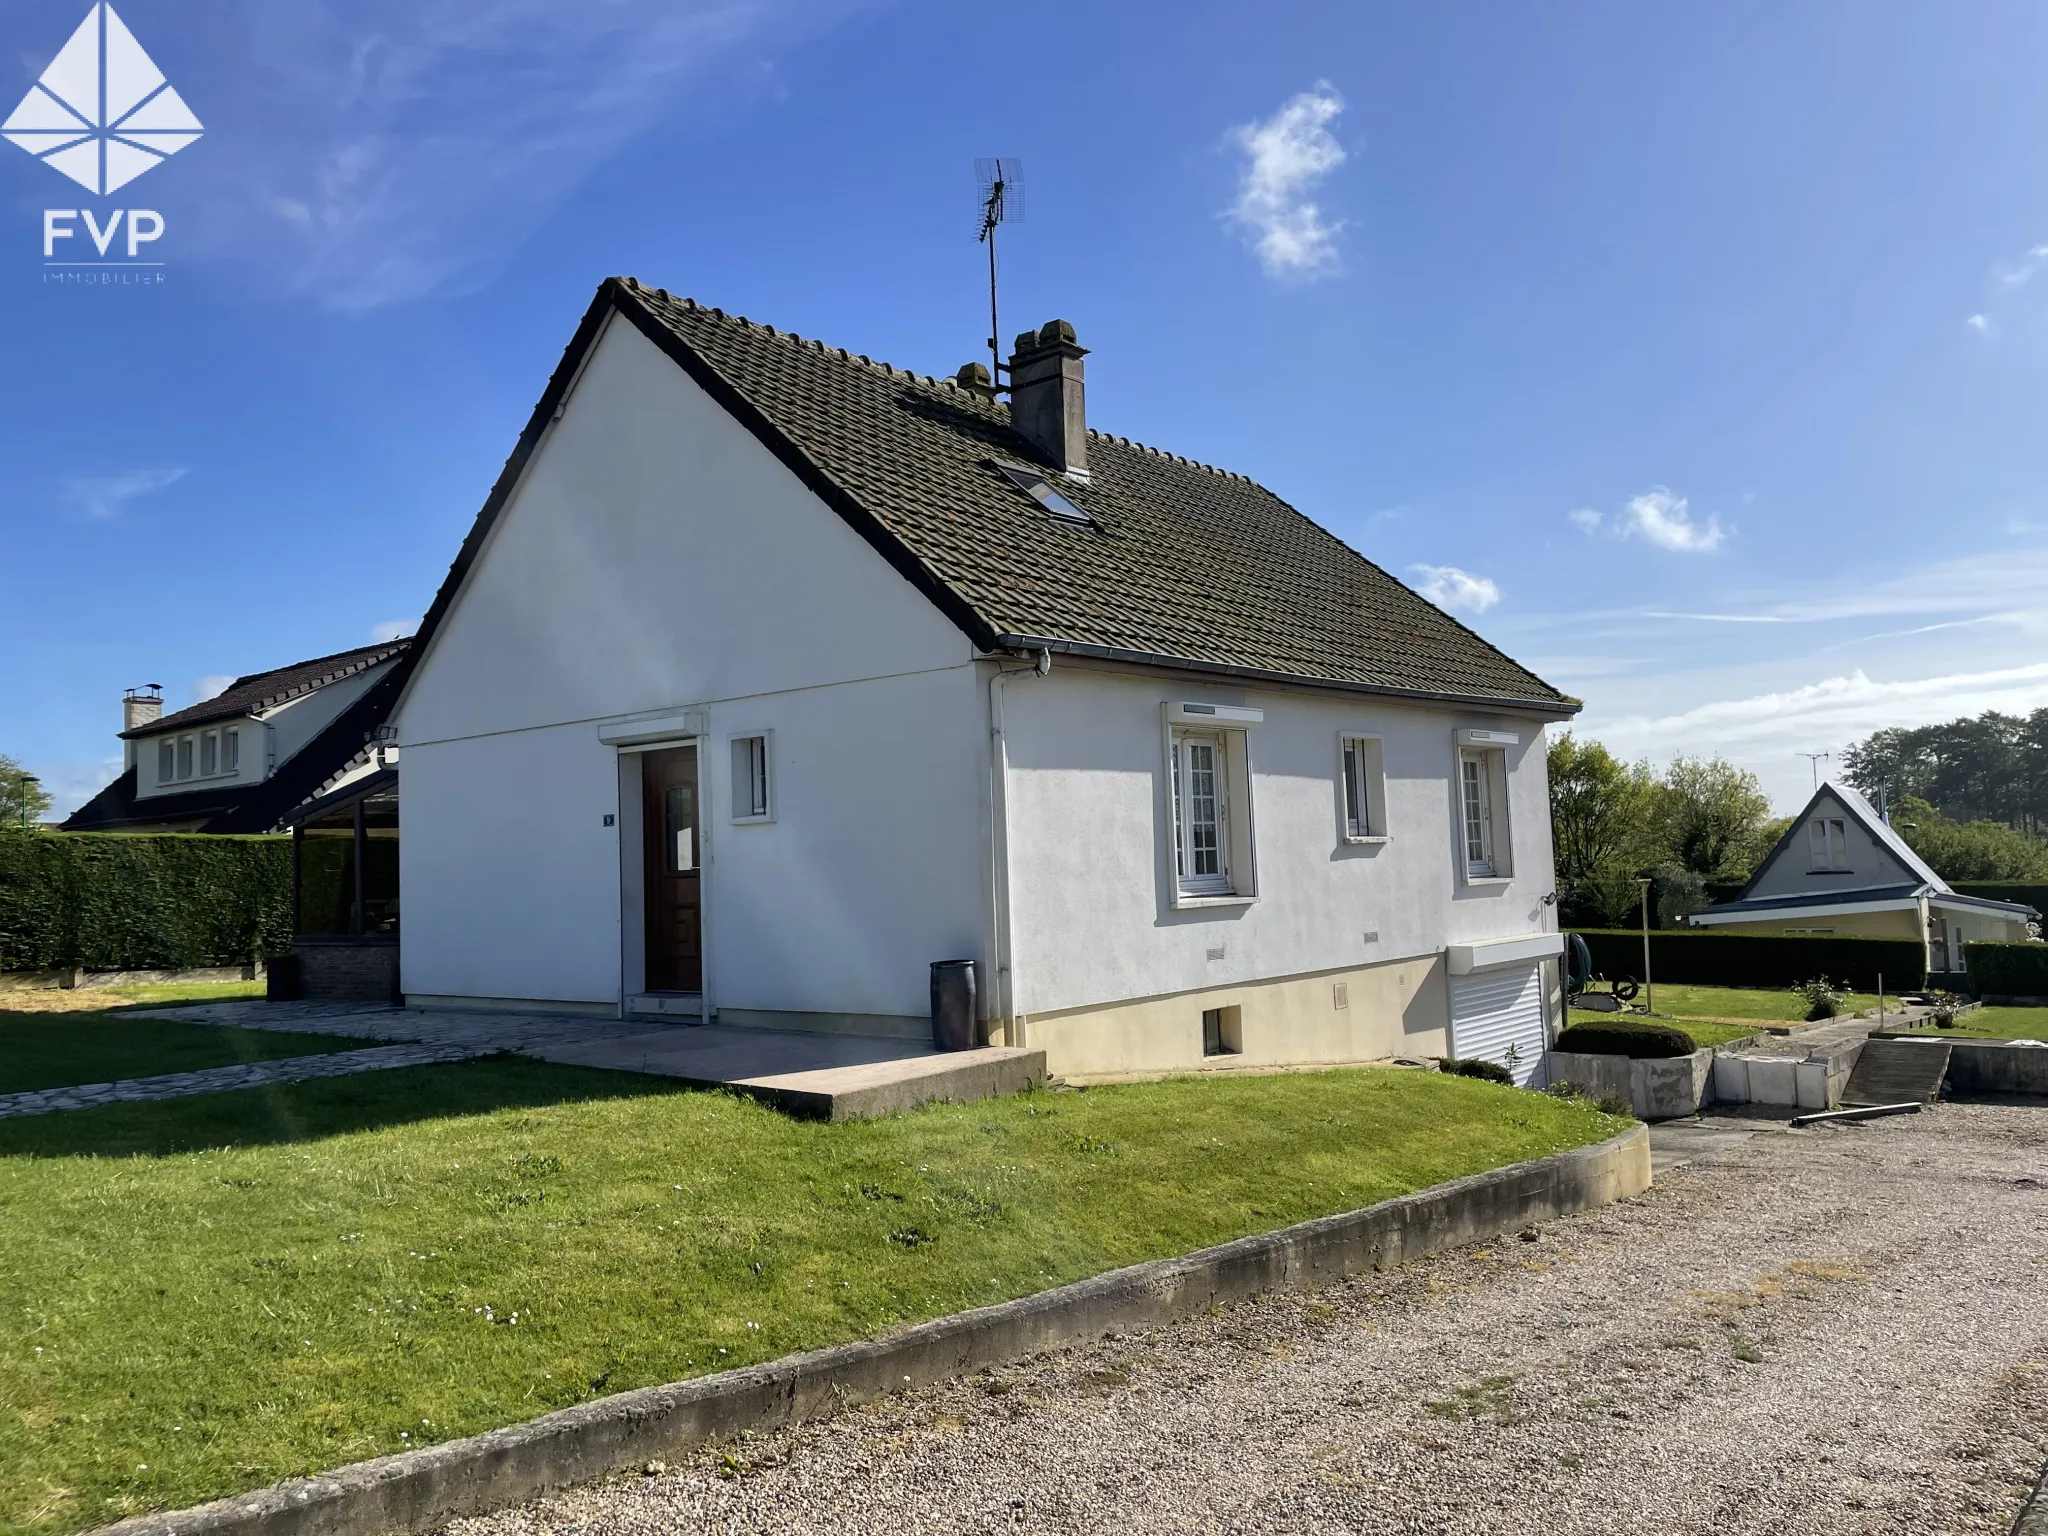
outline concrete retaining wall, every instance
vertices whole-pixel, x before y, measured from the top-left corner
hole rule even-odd
[[[264,961],[257,961],[241,965],[180,970],[91,971],[73,967],[46,971],[0,973],[0,990],[41,990],[109,987],[148,984],[229,982],[262,979],[265,974]]]
[[[711,1440],[827,1415],[846,1406],[1044,1351],[1086,1343],[1112,1332],[1161,1325],[1267,1291],[1313,1288],[1640,1193],[1651,1183],[1648,1131],[1639,1126],[1609,1141],[1440,1185],[1421,1193],[1175,1258],[1127,1268],[1045,1293],[915,1326],[886,1339],[841,1346],[698,1379],[624,1393],[486,1434],[355,1465],[187,1510],[130,1519],[106,1530],[112,1536],[368,1536],[426,1530],[456,1515],[498,1508],[660,1458],[674,1458]]]
[[[1637,1116],[1645,1120],[1664,1120],[1693,1115],[1711,1095],[1715,1052],[1704,1048],[1688,1056],[1640,1060],[1617,1055],[1550,1052],[1550,1081],[1571,1082],[1596,1097],[1611,1095],[1628,1100]]]
[[[1952,1090],[1962,1093],[1992,1093],[2048,1096],[2048,1048],[2010,1045],[2006,1043],[1952,1039],[1948,1083]]]

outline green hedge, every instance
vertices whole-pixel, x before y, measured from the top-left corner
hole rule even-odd
[[[1662,982],[1759,988],[1786,988],[1823,975],[1856,991],[1874,991],[1881,973],[1888,993],[1916,989],[1925,983],[1925,949],[1916,940],[1833,936],[1738,934],[1698,929],[1652,930],[1650,941],[1654,980]],[[1641,932],[1626,930],[1577,930],[1588,944],[1595,973],[1611,978],[1627,975],[1642,979],[1643,957]]]
[[[1964,951],[1972,995],[1977,996],[2048,996],[2048,944],[2019,943],[1965,942]]]
[[[2006,902],[2022,903],[2048,915],[2048,884],[2020,881],[1956,881],[1949,884],[1959,894]]]
[[[32,971],[77,967],[95,970],[174,969],[227,965],[289,952],[292,936],[290,837],[16,833],[0,835],[0,971]]]
[[[1655,1023],[1617,1020],[1612,1022],[1574,1024],[1561,1032],[1554,1044],[1554,1049],[1561,1052],[1597,1055],[1620,1055],[1635,1059],[1665,1059],[1691,1055],[1698,1048],[1690,1034],[1679,1028]]]

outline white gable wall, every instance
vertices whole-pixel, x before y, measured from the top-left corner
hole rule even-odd
[[[987,907],[983,716],[967,638],[631,325],[614,321],[511,498],[413,679],[396,717],[403,753],[404,988],[408,994],[616,1004],[631,914],[622,912],[620,833],[638,818],[621,802],[618,750],[598,741],[599,725],[628,716],[702,710],[712,737],[705,755],[707,959],[719,1008],[923,1015],[929,960],[979,954]],[[763,826],[731,826],[725,782],[730,734],[775,730],[778,818]]]
[[[1922,884],[1922,877],[1903,863],[1866,830],[1832,795],[1824,794],[1792,829],[1792,837],[1758,874],[1746,897],[1753,898],[1831,893],[1860,887]],[[1823,871],[1812,868],[1810,830],[1813,821],[1823,818],[1842,820],[1848,853],[1847,870]]]

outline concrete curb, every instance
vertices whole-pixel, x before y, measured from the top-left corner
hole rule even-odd
[[[823,1417],[845,1406],[1125,1330],[1161,1325],[1267,1291],[1310,1289],[1641,1193],[1652,1182],[1648,1131],[1640,1125],[1608,1141],[1449,1182],[1412,1195],[1174,1258],[1142,1264],[1024,1298],[915,1325],[887,1338],[838,1346],[687,1381],[621,1393],[508,1427],[178,1511],[135,1517],[104,1529],[104,1536],[373,1536],[430,1529],[456,1516],[499,1508],[657,1459],[673,1459],[709,1441]]]
[[[2031,1497],[2016,1519],[2011,1531],[2011,1536],[2048,1536],[2048,1467],[2043,1472]]]

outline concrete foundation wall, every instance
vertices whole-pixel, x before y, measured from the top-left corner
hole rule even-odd
[[[1448,1052],[1448,1007],[1444,960],[1435,956],[1385,964],[1250,982],[1028,1018],[1024,1042],[1047,1052],[1048,1070],[1071,1080],[1098,1080],[1194,1071],[1309,1065],[1442,1056]],[[1216,1056],[1203,1055],[1203,1012],[1221,1008],[1237,1008],[1240,1051]],[[1340,987],[1346,1006],[1336,1006]]]
[[[2048,1096],[2048,1048],[2023,1046],[2002,1043],[1955,1040],[1950,1043],[1949,1087],[1960,1093],[2005,1093]]]

